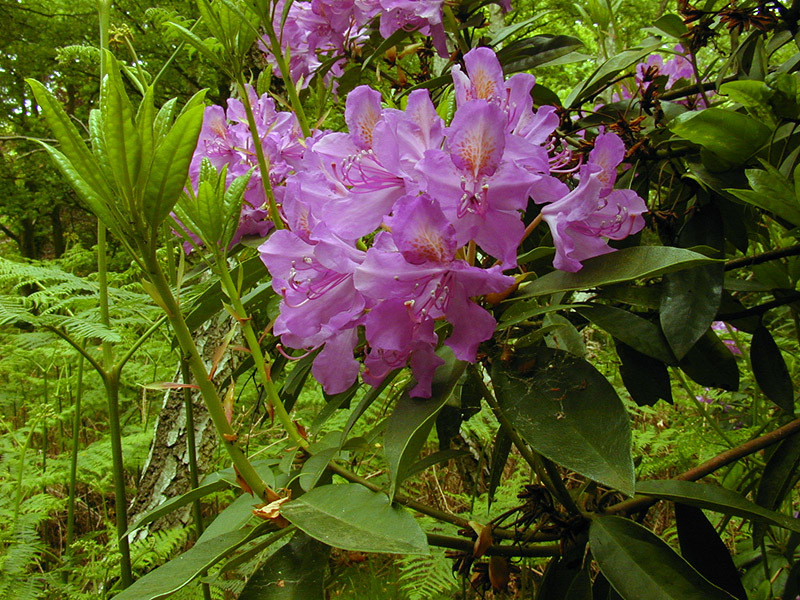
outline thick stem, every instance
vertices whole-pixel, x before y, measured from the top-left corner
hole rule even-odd
[[[304,448],[310,444],[302,437],[280,399],[277,389],[269,374],[270,366],[266,364],[265,358],[251,322],[242,303],[238,290],[232,279],[229,271],[221,254],[217,253],[215,264],[223,286],[235,312],[252,355],[257,375],[265,389],[276,416],[283,426],[293,443]]]
[[[146,259],[148,278],[158,292],[164,304],[177,339],[212,419],[221,442],[230,456],[239,474],[256,495],[267,503],[279,499],[277,494],[266,486],[238,444],[236,435],[226,417],[224,408],[215,386],[211,381],[207,370],[184,319],[170,287],[160,266],[152,255]]]
[[[560,556],[561,552],[559,544],[549,544],[540,546],[519,546],[515,545],[505,546],[493,545],[488,548],[485,554],[489,556],[530,557],[541,557]],[[440,534],[426,533],[429,545],[470,552],[474,551],[474,542],[467,539],[441,535]]]
[[[130,551],[128,538],[125,534],[128,528],[127,517],[127,506],[124,465],[122,453],[120,416],[119,415],[119,387],[120,383],[116,373],[112,373],[105,381],[105,388],[109,413],[109,429],[112,453],[112,463],[115,499],[115,518],[119,549],[121,557],[120,565],[123,589],[128,587],[132,582]]]
[[[744,457],[755,453],[779,442],[800,431],[800,419],[796,419],[777,429],[722,453],[711,459],[679,475],[675,479],[685,481],[696,481]],[[642,496],[637,498],[621,502],[610,507],[605,511],[609,514],[632,514],[646,509],[658,502],[657,498]]]

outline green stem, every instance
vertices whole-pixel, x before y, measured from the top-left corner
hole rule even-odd
[[[279,212],[269,176],[269,166],[263,150],[252,107],[243,77],[240,70],[236,72],[236,81],[239,92],[246,114],[248,122],[248,126],[252,137],[255,150],[265,197],[269,210],[270,218],[277,229],[283,229],[284,225]]]
[[[22,501],[23,485],[23,479],[26,454],[39,420],[45,414],[43,413],[36,418],[31,426],[20,453],[20,460],[16,485],[16,493],[12,523],[12,531],[16,532],[16,526]]]
[[[77,386],[74,405],[74,414],[72,431],[68,501],[67,508],[67,527],[66,540],[67,552],[70,552],[71,545],[74,540],[75,520],[75,504],[77,492],[76,488],[79,445],[79,433],[81,422],[81,406],[83,390],[84,359],[80,356],[78,361],[77,382]]]
[[[267,393],[274,410],[275,415],[283,426],[292,442],[300,447],[304,448],[310,445],[300,434],[296,426],[284,406],[280,398],[276,387],[269,374],[269,365],[267,365],[257,337],[253,329],[251,320],[247,315],[245,308],[242,304],[238,290],[231,277],[221,253],[217,252],[215,264],[224,290],[230,301],[243,332],[254,361],[256,372]]]
[[[220,439],[242,478],[259,498],[267,503],[278,499],[278,495],[266,486],[236,441],[237,437],[226,417],[224,407],[197,348],[163,271],[153,255],[149,255],[145,260],[147,268],[146,274],[161,298],[178,341],[195,381],[198,386]]]
[[[133,582],[128,538],[124,535],[127,530],[127,506],[124,462],[122,452],[122,429],[119,412],[119,399],[120,371],[114,367],[114,356],[112,343],[104,340],[102,344],[103,358],[104,383],[109,413],[109,430],[112,456],[115,496],[115,517],[120,555],[121,589],[127,588]],[[106,227],[98,220],[98,236],[97,253],[100,320],[103,325],[110,329],[108,281]]]
[[[193,490],[199,487],[199,474],[197,462],[197,449],[195,435],[195,423],[192,394],[189,388],[183,388],[183,394],[186,416],[186,444],[189,463],[190,485]],[[196,539],[200,538],[204,530],[200,499],[192,501],[193,518],[196,532]],[[191,376],[187,361],[181,357],[180,365],[183,383],[189,383]],[[211,600],[210,586],[206,583],[202,583],[204,600]],[[202,575],[208,573],[203,571]]]

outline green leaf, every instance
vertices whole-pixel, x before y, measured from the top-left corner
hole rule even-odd
[[[795,434],[780,443],[770,457],[763,471],[756,494],[756,503],[760,506],[770,510],[777,510],[785,499],[797,477],[797,470],[800,465],[800,434]],[[754,547],[760,544],[765,532],[765,526],[756,523],[753,530]]]
[[[590,547],[602,573],[624,600],[732,600],[732,596],[712,584],[704,578],[662,540],[645,528],[627,519],[614,516],[605,516],[593,520],[590,527]]]
[[[756,329],[751,341],[750,356],[754,376],[759,386],[766,396],[789,415],[794,414],[794,395],[793,382],[781,352],[769,331],[765,326],[761,325]]]
[[[658,325],[626,310],[599,304],[577,308],[577,312],[590,320],[593,324],[609,333],[615,338],[640,353],[667,364],[675,364],[676,360],[665,338]]]
[[[717,108],[709,108],[704,110],[687,112],[675,118],[670,124],[670,131],[708,150],[731,166],[743,164],[752,156],[768,141],[771,131],[769,127],[746,115],[729,110]],[[736,131],[736,136],[730,133]]]
[[[669,403],[673,403],[669,373],[666,365],[662,362],[639,352],[620,341],[616,340],[616,350],[621,362],[619,370],[623,383],[634,401],[640,406],[653,406],[660,398]]]
[[[539,453],[562,466],[632,496],[634,488],[634,471],[631,450],[630,421],[624,407],[611,384],[588,362],[563,351],[539,347],[517,354],[508,361],[495,360],[491,373],[493,385],[503,412],[525,440]]]
[[[202,124],[204,111],[203,107],[196,106],[185,113],[177,120],[155,151],[149,176],[144,191],[143,208],[146,220],[152,229],[156,229],[169,214],[180,197],[188,177],[188,171]]]
[[[515,40],[497,52],[498,59],[503,66],[506,74],[527,70],[547,64],[558,64],[559,60],[585,46],[583,42],[577,38],[571,36],[544,34]]]
[[[203,572],[221,560],[229,556],[240,546],[259,535],[266,528],[259,527],[232,531],[204,542],[195,544],[191,549],[152,571],[135,582],[129,587],[114,597],[114,600],[157,600],[168,597],[184,587]]]
[[[92,213],[110,229],[116,233],[119,231],[114,213],[110,210],[105,201],[85,179],[64,154],[45,143],[41,143],[56,166]]]
[[[731,391],[737,390],[739,386],[739,372],[736,358],[725,344],[719,338],[713,330],[708,329],[704,335],[699,339],[680,362],[679,366],[692,380],[706,387],[716,387]]]
[[[510,437],[503,428],[498,428],[492,449],[490,464],[490,478],[487,487],[488,503],[490,509],[494,498],[495,493],[500,484],[506,464],[512,448],[512,441]]]
[[[720,304],[723,286],[724,274],[722,263],[692,268],[665,275],[659,311],[661,329],[677,359],[683,358],[700,337],[707,331],[715,317]]]
[[[329,559],[330,547],[301,532],[297,532],[289,542],[274,553],[253,573],[239,596],[239,600],[325,600],[325,577]]]
[[[142,143],[134,121],[133,110],[118,71],[112,68],[101,86],[101,108],[104,140],[109,162],[120,194],[132,203],[135,198],[134,186],[141,167]],[[117,61],[111,60],[108,65],[115,65]],[[129,209],[134,210],[135,206],[131,205]]]
[[[676,14],[665,14],[653,22],[653,26],[660,31],[674,38],[680,38],[687,32],[687,28],[680,16]]]
[[[26,79],[32,89],[37,103],[41,108],[48,126],[58,140],[61,147],[61,151],[77,174],[84,180],[93,191],[96,196],[107,198],[111,197],[110,187],[104,180],[95,160],[72,121],[56,98],[38,81],[31,79]]]
[[[681,554],[697,571],[715,585],[726,591],[739,600],[748,600],[747,595],[741,582],[740,577],[726,546],[719,536],[714,527],[705,516],[701,509],[676,502],[675,507],[676,522]]]
[[[565,317],[561,315],[551,313],[547,313],[543,321],[543,328],[548,327],[553,327],[552,331],[545,336],[545,342],[548,347],[567,351],[576,356],[582,357],[586,355],[586,348],[581,334],[573,324]]]
[[[392,505],[385,494],[371,491],[359,484],[318,486],[302,496],[283,505],[281,513],[297,527],[315,539],[335,547],[353,551],[388,553],[428,554],[427,538],[413,517],[401,507]]]
[[[439,412],[449,398],[456,383],[463,372],[465,363],[456,359],[449,347],[444,346],[437,352],[446,362],[435,370],[431,398],[413,398],[404,393],[398,401],[392,414],[389,418],[384,439],[384,453],[389,467],[391,484],[389,495],[393,498],[402,481],[407,477],[409,468],[417,459],[427,439]]]
[[[163,516],[211,493],[228,487],[228,483],[220,478],[209,483],[197,487],[179,496],[171,498],[158,506],[144,515],[133,525],[128,528],[124,535],[126,536]]]
[[[576,273],[557,271],[551,272],[528,284],[520,285],[520,297],[537,296],[565,291],[585,290],[601,286],[624,282],[642,278],[650,278],[698,265],[710,264],[716,261],[697,253],[682,248],[650,246],[640,246],[622,249],[616,252],[599,256],[585,261],[581,270]]]
[[[800,520],[766,509],[746,499],[737,492],[715,485],[676,480],[651,480],[637,483],[636,493],[660,498],[726,514],[746,518],[755,521],[779,526],[800,533]]]
[[[660,46],[662,42],[655,43],[623,51],[612,57],[597,69],[584,81],[573,89],[564,103],[565,107],[573,108],[590,99],[599,92],[618,74],[650,54]]]
[[[205,542],[232,531],[236,531],[243,528],[253,516],[252,510],[260,501],[256,498],[247,493],[243,493],[220,513],[216,517],[205,529],[198,540],[198,543]]]
[[[580,569],[581,563],[573,564],[575,561],[567,561],[561,557],[555,557],[548,562],[541,584],[537,587],[536,600],[592,600],[591,579],[587,569]]]
[[[800,226],[800,206],[793,183],[776,169],[767,163],[762,163],[766,170],[750,169],[745,172],[752,190],[730,189],[725,190],[745,202],[770,212],[796,226]]]

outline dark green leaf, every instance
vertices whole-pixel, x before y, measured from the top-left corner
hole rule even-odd
[[[125,532],[126,536],[138,529],[177,509],[209,494],[228,487],[228,483],[221,479],[217,479],[202,485],[179,496],[171,498],[154,509],[144,515],[133,525]]]
[[[450,449],[446,449],[435,452],[425,457],[412,465],[407,472],[407,476],[410,477],[427,469],[435,465],[455,459],[471,455],[468,450]]]
[[[231,555],[236,549],[257,535],[264,528],[252,528],[232,531],[204,542],[195,544],[191,549],[152,571],[138,580],[132,585],[114,597],[114,600],[157,600],[168,597],[187,585],[203,572],[221,560]]]
[[[724,274],[722,263],[697,267],[665,275],[659,312],[661,329],[677,359],[682,359],[695,343],[707,330],[714,319],[720,304]]]
[[[796,196],[797,191],[792,182],[771,165],[767,163],[762,163],[766,170],[750,169],[745,172],[752,190],[740,189],[730,189],[726,190],[741,200],[770,212],[796,226],[800,225],[800,203]]]
[[[667,366],[662,362],[639,352],[620,341],[616,341],[616,349],[621,362],[620,373],[624,384],[634,401],[640,406],[653,406],[660,398],[672,404],[671,384]]]
[[[581,563],[574,564],[559,557],[553,557],[548,564],[541,583],[537,589],[536,600],[592,600],[591,581],[587,570],[581,568]]]
[[[673,119],[669,127],[674,133],[712,152],[721,159],[732,165],[739,165],[744,163],[766,143],[771,133],[770,128],[749,116],[729,110],[717,108],[709,108],[704,110],[687,112]],[[737,132],[735,136],[729,133],[733,131]]]
[[[397,489],[407,475],[409,467],[416,461],[442,407],[447,401],[463,371],[465,363],[458,361],[448,347],[444,346],[438,352],[446,362],[435,371],[431,398],[413,398],[404,393],[398,401],[392,414],[389,419],[384,439],[385,453],[391,476],[390,497],[394,497]]]
[[[503,66],[506,74],[527,70],[547,64],[558,64],[559,60],[584,46],[583,42],[574,37],[563,35],[555,35],[545,34],[515,40],[497,52],[498,59]]]
[[[701,509],[680,503],[675,503],[675,509],[676,521],[681,554],[697,571],[715,585],[726,591],[739,600],[748,600],[747,595],[743,587],[737,570],[726,546]]]
[[[761,325],[756,330],[751,340],[750,357],[755,379],[764,394],[785,412],[790,415],[794,413],[794,397],[793,382],[781,352],[769,331],[765,326]]]
[[[777,510],[791,490],[798,474],[797,470],[800,465],[800,434],[795,434],[779,444],[768,460],[759,483],[756,495],[756,504],[770,510]],[[765,527],[759,524],[755,524],[753,532],[754,545],[758,546],[763,538]]]
[[[499,485],[512,448],[512,441],[504,429],[499,428],[495,437],[490,462],[490,477],[487,490],[489,506],[490,507],[497,489]]]
[[[104,140],[109,162],[120,194],[129,201],[134,202],[134,186],[141,167],[142,143],[134,121],[133,110],[118,71],[113,67],[102,84],[101,95],[101,108]],[[117,64],[115,60],[110,60],[109,65]]]
[[[732,596],[706,580],[664,542],[644,527],[621,517],[607,516],[593,519],[590,529],[590,545],[593,556],[598,563],[602,573],[624,600],[732,600]]]
[[[800,561],[796,561],[792,566],[787,578],[781,599],[784,600],[795,600],[800,594]]]
[[[624,282],[642,278],[649,278],[699,265],[710,264],[716,261],[697,253],[681,248],[667,247],[640,246],[622,249],[616,252],[603,255],[584,261],[582,269],[576,273],[554,271],[530,283],[520,286],[520,297],[538,296],[564,291],[585,290],[601,286]]]
[[[583,357],[586,353],[586,349],[582,336],[575,326],[565,317],[561,315],[551,313],[547,313],[543,321],[543,327],[553,327],[554,329],[544,337],[548,347],[567,351],[576,356]]]
[[[689,351],[679,364],[680,368],[694,381],[706,387],[716,387],[730,391],[738,390],[739,383],[739,372],[735,357],[728,348],[710,328]]]
[[[236,531],[243,528],[253,516],[252,510],[259,504],[259,499],[249,494],[242,494],[214,518],[214,520],[207,526],[198,540],[198,543],[205,542],[232,531]]]
[[[687,28],[680,16],[675,14],[665,14],[654,21],[653,26],[660,31],[665,33],[670,36],[676,38],[680,38],[687,32]]]
[[[428,554],[427,537],[413,517],[401,507],[392,505],[385,494],[371,491],[359,484],[318,486],[302,496],[283,505],[281,513],[300,529],[316,539],[332,546],[353,551],[388,553]]]
[[[563,351],[539,347],[515,354],[510,361],[495,360],[492,370],[492,382],[503,411],[520,434],[537,452],[564,467],[575,471],[589,478],[631,495],[634,487],[634,473],[631,452],[630,422],[624,407],[612,386],[590,363]]]
[[[737,492],[715,485],[676,480],[651,480],[638,483],[636,487],[637,494],[642,494],[682,503],[704,509],[720,512],[727,515],[738,516],[756,521],[780,526],[795,532],[800,532],[800,520],[766,509],[746,499]]]
[[[291,540],[268,558],[249,579],[238,600],[325,600],[324,581],[328,563],[330,547],[301,532],[297,532]]]
[[[669,347],[658,325],[628,311],[599,304],[577,308],[578,312],[594,324],[639,353],[644,354],[666,364],[675,364],[676,360]]]

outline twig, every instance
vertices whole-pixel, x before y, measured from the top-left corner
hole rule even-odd
[[[491,545],[484,554],[491,556],[526,557],[544,557],[557,556],[561,555],[559,544],[547,544],[549,545],[535,546]],[[474,542],[467,539],[441,535],[439,534],[427,533],[428,543],[434,546],[448,548],[468,552],[472,552],[474,548]]]

